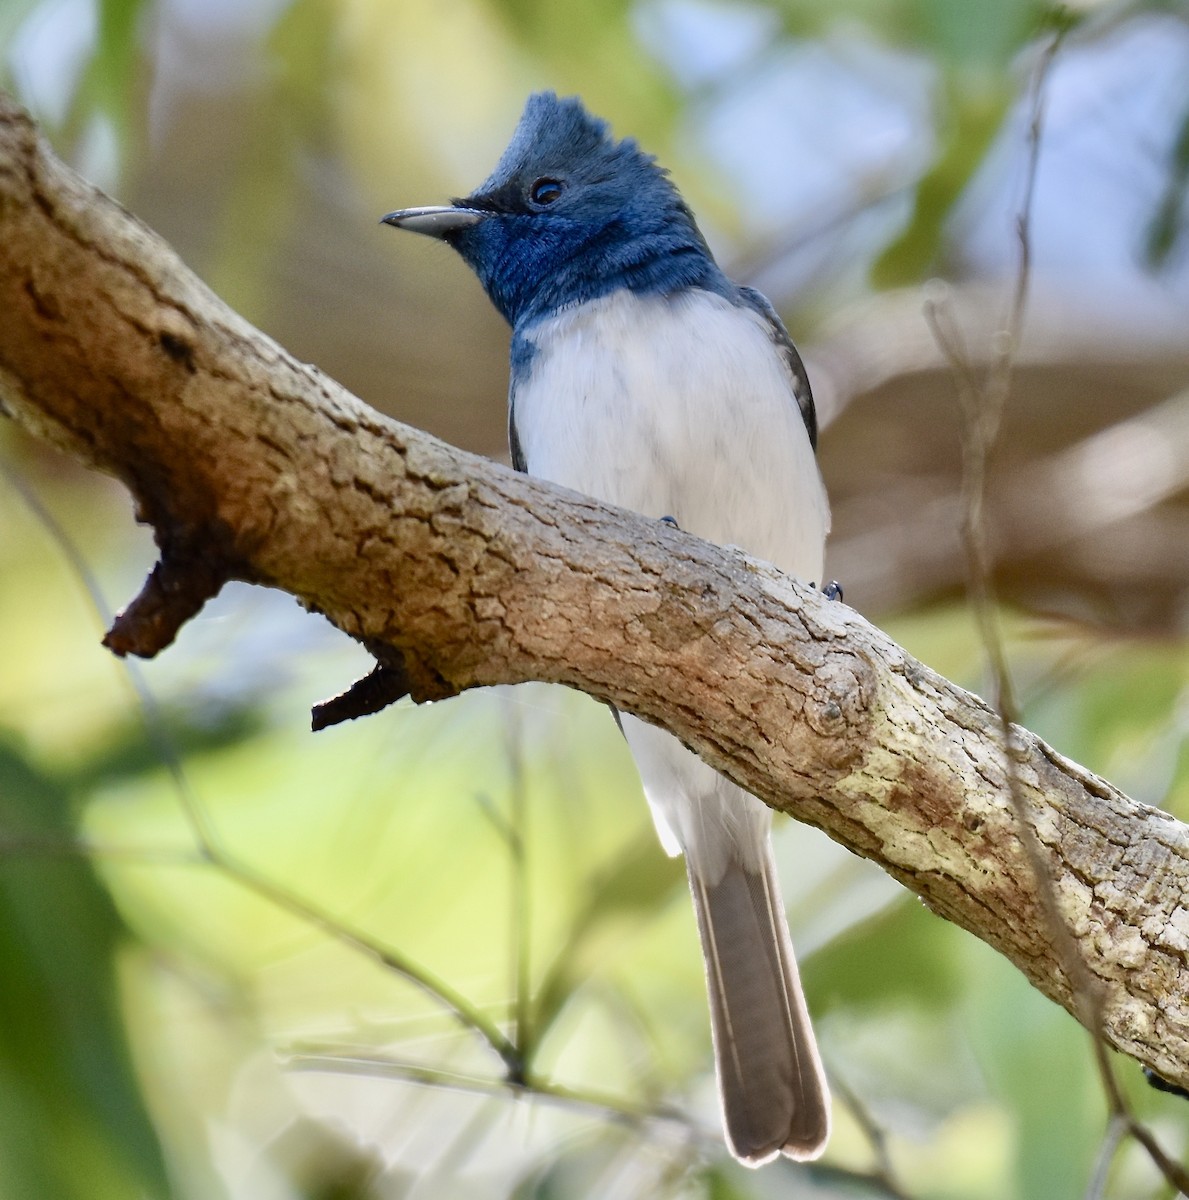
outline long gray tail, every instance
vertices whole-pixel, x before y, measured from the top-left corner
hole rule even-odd
[[[812,1159],[821,1153],[829,1136],[830,1110],[828,1091],[800,983],[769,844],[760,866],[746,866],[732,859],[721,879],[712,884],[698,877],[687,858],[687,867],[705,959],[718,1077],[728,1141],[735,1156],[747,1165],[758,1166],[781,1153],[795,1159]]]

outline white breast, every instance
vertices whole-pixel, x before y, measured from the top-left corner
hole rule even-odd
[[[791,375],[761,316],[712,293],[688,290],[673,297],[639,297],[623,290],[536,325],[528,335],[537,352],[513,393],[516,426],[529,472],[653,517],[673,516],[683,529],[718,543],[737,545],[807,581],[820,582],[829,511],[814,454],[794,396]]]

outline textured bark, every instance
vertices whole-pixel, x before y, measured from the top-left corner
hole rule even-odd
[[[155,653],[228,577],[284,588],[368,646],[384,664],[380,695],[397,680],[419,698],[443,697],[472,686],[542,679],[568,684],[663,724],[754,793],[883,866],[939,913],[984,938],[1019,966],[1037,987],[1084,1018],[1086,1006],[1073,997],[1013,816],[996,716],[984,703],[923,667],[855,613],[742,554],[520,475],[381,417],[235,316],[145,227],[54,159],[22,111],[0,96],[0,404],[21,423],[127,483],[156,532],[163,557],[147,587],[108,639],[121,652]],[[1019,791],[1032,814],[1059,905],[1088,971],[1101,987],[1106,1038],[1171,1081],[1189,1086],[1189,829],[1067,761],[1025,730],[1017,730],[1011,749]]]

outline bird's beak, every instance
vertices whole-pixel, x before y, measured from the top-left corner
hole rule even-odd
[[[381,223],[433,237],[442,238],[474,225],[489,216],[490,212],[451,206],[429,206],[394,211],[381,218]]]

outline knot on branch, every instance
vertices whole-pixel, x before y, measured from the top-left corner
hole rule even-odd
[[[873,718],[872,705],[879,693],[878,676],[875,667],[863,654],[838,648],[814,673],[813,688],[806,698],[803,710],[804,719],[821,740],[822,767],[833,773],[844,773],[852,769],[862,755],[862,747],[866,744]]]

